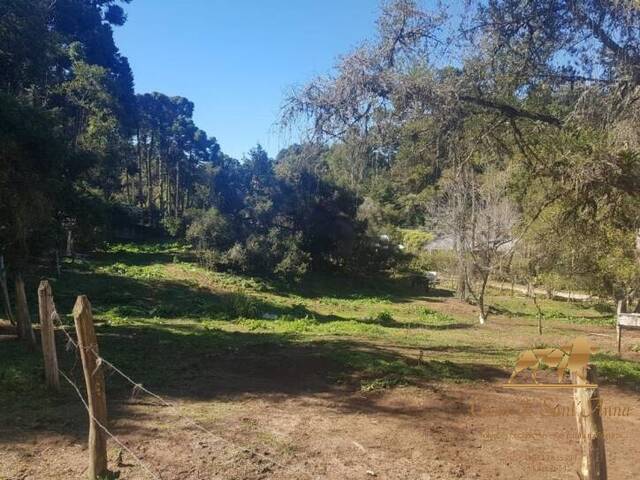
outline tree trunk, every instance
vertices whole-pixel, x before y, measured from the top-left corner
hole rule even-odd
[[[74,246],[73,233],[71,229],[70,228],[67,232],[66,252],[66,256],[69,257],[73,258]]]
[[[57,248],[55,251],[55,259],[57,278],[59,279],[61,276],[61,268],[59,251]]]
[[[479,321],[481,325],[484,325],[488,317],[488,312],[485,306],[484,298],[485,296],[486,288],[488,281],[488,274],[483,276],[481,288],[478,295],[478,303],[480,311]]]
[[[8,289],[6,271],[4,263],[4,257],[0,254],[0,287],[2,290],[2,295],[5,315],[12,325],[17,325],[11,309],[11,305],[10,298],[8,293]]]
[[[161,159],[159,159],[157,167],[158,168],[159,188],[159,194],[160,192],[159,201],[159,208],[161,217],[163,218],[165,213],[164,191],[165,189],[164,185],[165,185],[164,179],[163,168],[163,163]]]
[[[125,167],[125,189],[127,201],[130,205],[132,203],[131,194],[130,180],[129,171],[128,167]]]
[[[143,184],[143,165],[142,148],[140,134],[140,130],[138,127],[137,134],[137,138],[138,168],[138,199],[137,203],[141,209],[144,205]]]
[[[463,241],[460,234],[456,233],[454,239],[455,243],[454,248],[457,257],[456,274],[456,296],[461,300],[466,300],[468,292],[467,291],[467,278],[465,261],[463,247]]]
[[[468,295],[467,286],[467,280],[466,267],[463,260],[459,258],[457,269],[456,293],[457,297],[461,300],[466,300]]]
[[[21,275],[17,274],[15,279],[16,299],[17,320],[18,330],[18,336],[33,349],[36,343],[28,307],[24,282]]]
[[[537,296],[535,292],[535,288],[532,290],[533,294],[533,301],[535,306],[537,310],[538,330],[538,335],[542,335],[543,331],[543,329],[542,320],[544,315],[539,305],[537,300]]]
[[[176,217],[178,216],[179,212],[179,198],[180,187],[179,189],[180,183],[180,166],[179,161],[176,166],[176,174],[175,195],[175,209],[174,213]]]
[[[149,222],[153,226],[152,216],[153,194],[153,183],[151,163],[151,159],[154,142],[154,135],[152,131],[150,141],[147,151],[147,207]]]

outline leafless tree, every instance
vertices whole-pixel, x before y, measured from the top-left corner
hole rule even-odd
[[[437,216],[440,230],[453,238],[458,265],[458,274],[460,278],[458,283],[459,293],[462,297],[470,296],[479,307],[479,319],[481,325],[485,323],[489,313],[485,298],[488,282],[492,274],[509,260],[516,242],[515,231],[519,218],[515,204],[508,198],[506,177],[505,173],[493,170],[480,174],[468,165],[451,172],[444,182],[444,192],[439,200]]]

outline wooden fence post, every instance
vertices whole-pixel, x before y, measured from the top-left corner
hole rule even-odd
[[[94,480],[107,474],[107,447],[105,433],[99,425],[106,427],[107,415],[105,384],[102,367],[98,360],[99,351],[94,326],[90,302],[86,296],[78,296],[73,312],[78,339],[78,346],[81,354],[87,393],[90,419],[89,438],[89,453],[90,457],[89,470],[89,479]]]
[[[32,348],[35,348],[35,336],[34,334],[26,297],[24,282],[21,275],[17,274],[15,279],[16,297],[16,312],[18,336]]]
[[[607,470],[604,433],[601,412],[601,402],[599,390],[596,386],[595,388],[574,388],[574,396],[575,412],[582,455],[578,473],[582,480],[607,480]],[[596,378],[596,367],[590,364],[585,370],[584,380],[577,375],[573,375],[575,385],[595,384]]]
[[[60,389],[57,357],[53,319],[52,315],[55,315],[55,307],[53,301],[51,286],[47,280],[42,280],[39,285],[38,292],[39,313],[40,323],[41,339],[45,371],[46,382],[49,387],[57,391]]]
[[[16,325],[15,319],[11,310],[11,305],[9,296],[8,292],[6,271],[4,263],[4,256],[0,254],[0,287],[2,291],[3,302],[5,314],[7,318],[12,325]]]

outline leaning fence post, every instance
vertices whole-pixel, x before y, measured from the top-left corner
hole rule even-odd
[[[78,338],[78,344],[81,356],[87,393],[90,419],[89,438],[89,453],[90,457],[89,470],[89,479],[94,480],[108,473],[107,464],[106,436],[101,426],[106,428],[107,414],[105,384],[102,366],[98,359],[99,354],[90,303],[87,297],[83,295],[78,297],[73,310],[73,314]]]
[[[581,480],[607,480],[607,472],[604,431],[601,414],[601,401],[598,387],[574,388],[574,395],[575,412],[582,455],[581,461],[578,472]],[[595,366],[589,365],[584,369],[582,377],[574,374],[574,381],[576,385],[595,384],[596,372]]]
[[[51,286],[47,280],[42,280],[39,285],[38,292],[39,313],[40,323],[41,339],[45,371],[46,382],[48,386],[58,391],[60,387],[59,381],[58,366],[53,319],[55,312]]]

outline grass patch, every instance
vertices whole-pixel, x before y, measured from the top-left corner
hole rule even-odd
[[[607,326],[615,325],[614,313],[611,305],[600,302],[575,302],[538,298],[538,302],[544,316],[544,320],[549,320],[561,323],[580,325]],[[532,299],[524,296],[506,296],[492,292],[487,301],[491,306],[493,313],[513,318],[525,318],[536,319],[539,313]]]
[[[118,253],[139,254],[160,254],[181,253],[185,253],[189,252],[189,245],[181,242],[159,242],[155,243],[117,243],[107,244],[104,249],[106,252],[118,254]]]
[[[546,318],[545,335],[539,339],[535,330],[535,305],[526,297],[492,296],[488,300],[499,310],[501,329],[493,328],[491,316],[487,327],[478,327],[469,307],[449,299],[451,292],[444,290],[435,297],[416,293],[403,277],[354,278],[316,274],[308,276],[296,287],[267,279],[206,270],[189,261],[189,252],[180,244],[110,245],[107,250],[92,257],[64,265],[62,278],[51,280],[56,304],[66,323],[72,325],[70,313],[77,294],[88,294],[93,307],[102,354],[137,380],[149,386],[181,393],[192,383],[202,388],[201,377],[213,369],[220,369],[217,375],[266,376],[283,368],[304,369],[329,381],[349,382],[365,392],[433,381],[465,382],[504,377],[520,351],[538,345],[557,345],[560,337],[575,336],[574,325],[609,328],[612,317],[607,305],[540,300]],[[0,422],[14,420],[30,410],[45,416],[63,416],[65,408],[76,403],[70,390],[59,397],[45,390],[40,356],[10,340],[0,344],[0,405]],[[640,363],[601,354],[594,357],[604,381],[635,389],[640,383]],[[31,310],[35,321],[37,283],[41,277],[53,273],[37,271],[27,278]],[[58,343],[62,368],[72,369],[76,356],[65,350],[61,334]],[[128,386],[115,377],[108,377],[109,391],[128,393]],[[509,323],[504,317],[520,320]]]
[[[428,308],[420,308],[418,311],[419,317],[421,321],[428,325],[445,325],[457,323],[455,319],[449,315],[438,312]]]
[[[623,385],[636,391],[640,390],[640,363],[623,359],[612,355],[604,354],[596,354],[593,360],[597,368],[598,375],[602,381],[619,385]]]
[[[143,266],[135,265],[129,265],[119,262],[113,264],[99,267],[95,271],[99,273],[103,273],[111,275],[116,275],[136,279],[148,280],[155,279],[160,279],[165,277],[163,265],[157,264]]]

